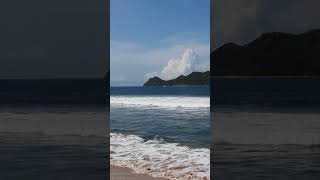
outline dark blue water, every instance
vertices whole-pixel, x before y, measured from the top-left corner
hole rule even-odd
[[[314,112],[320,110],[320,78],[304,77],[289,78],[283,78],[220,78],[212,80],[212,87],[211,89],[213,97],[210,102],[214,105],[213,108],[224,108],[229,109],[235,107],[232,109],[240,109],[245,111],[262,110],[268,110],[273,111],[277,109],[283,111],[291,111],[294,109],[300,111]]]
[[[169,142],[175,142],[197,147],[205,147],[209,148],[210,141],[209,96],[210,90],[209,86],[180,86],[176,87],[111,87],[111,127],[113,132],[130,133],[136,134],[148,139],[153,138],[157,136],[162,138]],[[201,98],[200,107],[197,107],[192,101],[196,101]],[[131,101],[134,104],[131,104],[127,101]]]
[[[145,96],[151,95],[149,96],[166,96],[164,95],[171,96],[197,96],[195,97],[202,96],[210,96],[210,86],[174,86],[162,87],[148,86],[146,87],[111,87],[111,95],[114,96],[119,96],[130,95],[132,96],[136,95]]]
[[[212,111],[211,118],[213,138],[211,158],[212,169],[211,177],[224,180],[234,179],[262,179],[283,180],[287,179],[299,180],[304,179],[309,180],[318,179],[320,175],[320,96],[320,78],[234,78],[226,79],[222,78],[213,80],[212,99],[211,103]]]
[[[108,98],[106,83],[100,79],[53,79],[49,80],[0,80],[0,162],[0,179],[19,180],[24,179],[28,180],[41,179],[79,179],[83,180],[90,179],[106,179],[109,177],[107,173],[109,169],[107,132],[108,128],[108,116],[107,112]]]
[[[0,107],[32,107],[36,106],[43,107],[63,107],[67,106],[72,107],[99,107],[104,106],[108,104],[107,89],[108,89],[104,80],[102,79],[16,79],[12,80],[0,80],[1,85],[0,88]]]

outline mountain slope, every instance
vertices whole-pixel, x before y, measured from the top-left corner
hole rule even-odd
[[[263,34],[255,40],[247,44],[242,46],[232,43],[225,44],[211,53],[211,66],[213,76],[293,76],[316,75],[320,75],[320,30],[313,30],[297,35],[279,32],[267,33]]]
[[[161,79],[158,77],[154,77],[149,79],[144,85],[145,86],[166,86],[185,85],[209,85],[210,70],[206,72],[193,72],[190,74],[186,76],[182,75],[174,79],[166,81]]]

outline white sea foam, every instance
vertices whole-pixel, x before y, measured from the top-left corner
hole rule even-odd
[[[133,106],[146,106],[151,107],[172,108],[180,108],[178,107],[187,108],[209,108],[210,106],[210,98],[208,97],[199,97],[177,96],[111,96],[110,99],[111,105]]]
[[[111,133],[110,143],[111,161],[111,165],[131,168],[137,173],[146,173],[155,177],[165,177],[173,180],[180,179],[184,179],[201,180],[210,179],[210,150],[205,148],[190,148],[186,146],[181,146],[176,143],[167,143],[159,139],[155,139],[146,141],[141,137],[134,135],[124,135],[116,133]]]

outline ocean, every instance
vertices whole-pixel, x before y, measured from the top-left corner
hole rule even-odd
[[[314,180],[319,179],[320,171],[320,79],[309,77],[285,77],[281,78],[218,78],[212,80],[213,86],[211,90],[212,95],[211,102],[212,147],[211,162],[211,177],[221,180],[245,180],[249,179],[264,180],[268,179],[277,180],[284,180],[288,179],[293,180]]]
[[[111,87],[111,94],[110,101],[111,107],[110,111],[111,125],[110,150],[110,161],[111,165],[128,167],[139,173],[145,173],[157,177],[164,177],[172,179],[209,179],[210,173],[210,145],[211,141],[210,128],[210,86],[172,86],[170,87]]]
[[[108,128],[108,96],[104,80],[98,79],[50,79],[32,80],[0,80],[0,179],[12,180],[57,179],[69,180],[74,179],[80,180],[95,179],[108,179],[109,164],[108,157]]]

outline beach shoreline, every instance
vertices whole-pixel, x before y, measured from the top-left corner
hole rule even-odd
[[[111,165],[110,176],[111,180],[169,180],[165,178],[157,178],[150,176],[146,174],[142,174],[134,173],[132,169],[124,167],[112,166]]]

